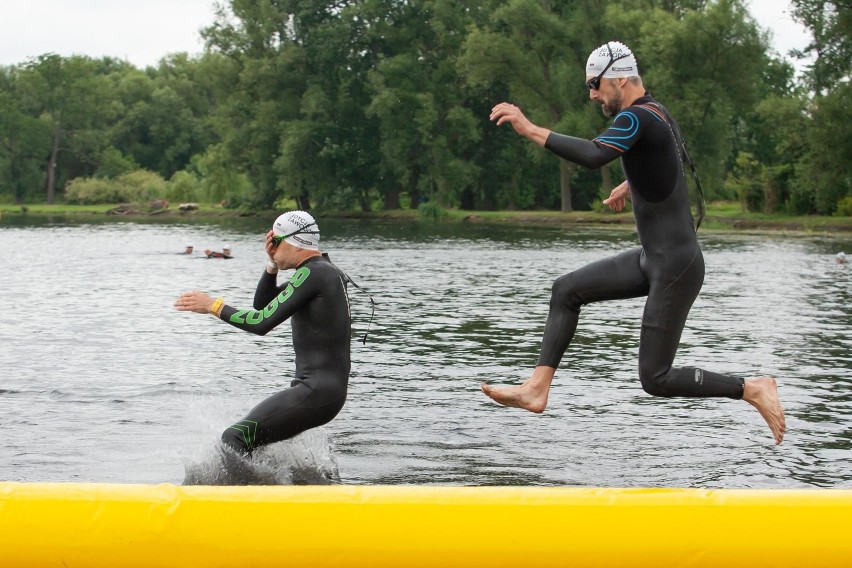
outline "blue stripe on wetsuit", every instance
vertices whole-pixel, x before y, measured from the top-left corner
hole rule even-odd
[[[624,136],[615,136],[611,135],[605,136],[602,135],[595,138],[594,140],[622,149],[624,152],[631,147],[619,141],[629,140],[637,135],[639,127],[639,120],[636,115],[629,111],[625,111],[616,116],[615,124],[619,118],[624,117],[630,121],[626,128],[621,128],[614,125],[606,132],[609,133],[616,131],[625,132]]]

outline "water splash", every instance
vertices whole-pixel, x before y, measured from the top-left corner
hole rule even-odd
[[[340,483],[339,471],[330,438],[322,428],[316,428],[287,440],[259,448],[249,457],[242,456],[229,447],[218,444],[210,449],[197,461],[184,459],[185,475],[183,485],[324,485]]]

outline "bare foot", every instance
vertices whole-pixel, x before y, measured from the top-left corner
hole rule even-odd
[[[538,414],[545,410],[547,403],[550,386],[556,369],[551,367],[537,366],[529,380],[518,386],[494,387],[482,382],[481,390],[488,396],[500,404],[510,407],[521,408]]]
[[[777,392],[777,382],[772,376],[745,380],[743,399],[756,408],[769,426],[775,439],[776,446],[782,442],[786,428],[786,422]]]

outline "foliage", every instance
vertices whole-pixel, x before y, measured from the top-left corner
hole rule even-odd
[[[48,53],[0,70],[0,193],[20,202],[65,200],[118,202],[154,194],[175,201],[223,202],[231,208],[264,208],[293,200],[298,208],[370,209],[423,208],[427,217],[446,208],[491,210],[600,209],[600,201],[621,178],[616,164],[593,171],[571,165],[488,120],[491,108],[500,101],[516,102],[537,125],[590,140],[609,125],[585,90],[583,68],[589,51],[608,40],[621,39],[636,52],[645,85],[677,118],[709,198],[736,198],[750,211],[832,214],[846,207],[852,192],[849,9],[839,0],[792,0],[792,15],[810,31],[811,43],[797,56],[814,58],[803,78],[795,79],[790,61],[770,50],[768,36],[749,15],[744,0],[612,0],[604,9],[595,1],[493,0],[371,0],[323,2],[316,0],[226,0],[218,4],[216,19],[202,32],[208,48],[200,58],[174,53],[144,71],[112,58],[63,57]]]
[[[807,28],[811,35],[809,44],[802,50],[793,52],[794,56],[800,58],[813,57],[814,61],[809,66],[806,78],[808,86],[820,97],[830,91],[833,85],[849,82],[852,63],[852,11],[847,0],[791,0],[793,17]]]
[[[138,203],[151,201],[166,196],[166,182],[158,174],[144,170],[134,170],[112,179],[94,177],[90,178],[79,177],[69,182],[64,193],[67,202],[73,204]]]
[[[850,148],[852,148],[852,130],[848,127],[852,121],[852,86],[849,82],[834,87],[831,92],[817,99],[811,109],[812,123],[806,134],[808,150],[801,164],[800,184],[813,190],[814,212],[821,214],[832,214],[841,199],[852,196],[852,160],[850,160]]]
[[[852,217],[852,196],[846,196],[839,201],[836,209],[834,215],[839,216],[847,216]]]
[[[733,170],[725,183],[733,194],[737,196],[742,212],[754,212],[763,210],[764,202],[764,194],[763,190],[765,174],[765,167],[749,153],[741,152],[737,157]]]
[[[167,183],[166,194],[166,199],[171,202],[180,203],[196,202],[204,200],[202,185],[197,175],[191,172],[185,171],[181,171],[175,173]]]
[[[425,221],[433,222],[437,222],[446,217],[448,212],[438,204],[432,201],[421,202],[417,208],[418,218]]]

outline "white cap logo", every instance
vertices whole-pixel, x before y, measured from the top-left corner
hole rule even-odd
[[[633,53],[626,45],[617,41],[610,41],[595,49],[588,58],[586,68],[586,76],[598,77],[602,72],[604,78],[615,78],[630,77],[639,75],[637,62]]]

